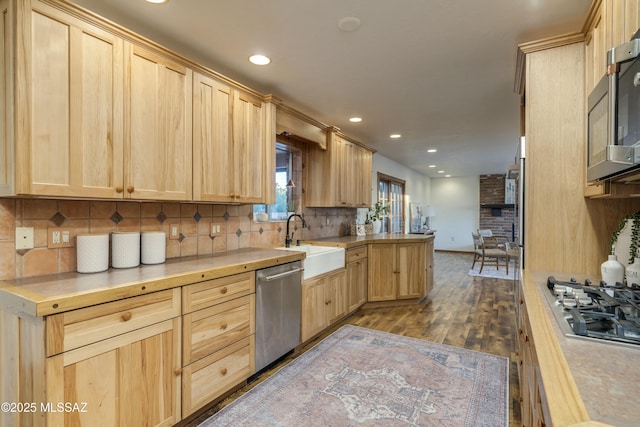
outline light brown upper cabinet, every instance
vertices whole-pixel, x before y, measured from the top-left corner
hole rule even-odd
[[[177,61],[167,56],[127,43],[127,77],[125,111],[125,172],[124,183],[125,197],[140,199],[179,200],[192,200],[192,71]]]
[[[272,181],[275,174],[275,134],[266,114],[273,106],[252,95],[233,88],[211,77],[195,72],[194,83],[193,120],[194,126],[193,143],[194,165],[194,200],[233,203],[264,203],[268,201],[266,185]],[[265,136],[268,128],[273,135],[272,142]]]
[[[372,151],[333,132],[330,127],[328,131],[326,151],[318,147],[311,147],[307,152],[304,184],[305,204],[309,207],[370,207],[371,200]]]
[[[4,65],[3,69],[4,113],[2,117],[4,130],[0,146],[3,157],[0,162],[0,195],[23,195],[90,197],[117,197],[116,186],[122,185],[123,167],[122,161],[123,151],[122,115],[123,93],[123,40],[95,26],[39,2],[17,2],[10,5],[4,1],[2,27]]]
[[[4,2],[2,26],[4,68],[3,77],[5,96],[1,150],[3,157],[0,161],[0,195],[29,195],[59,197],[124,198],[170,200],[191,200],[191,106],[192,72],[169,55],[162,55],[125,41],[117,31],[107,31],[108,26],[80,13],[66,13],[66,4],[56,7],[37,1]]]

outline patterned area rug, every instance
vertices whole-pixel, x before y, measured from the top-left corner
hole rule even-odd
[[[508,426],[508,358],[349,325],[345,325],[266,380],[205,421],[200,426],[346,426],[366,425],[387,426]]]
[[[485,265],[481,274],[480,271],[480,264],[476,263],[475,267],[469,270],[468,275],[473,276],[485,277],[503,279],[507,279],[514,280],[515,264],[510,262],[509,269],[509,275],[506,274],[506,270],[504,265],[501,265],[499,269],[496,269],[495,265]]]

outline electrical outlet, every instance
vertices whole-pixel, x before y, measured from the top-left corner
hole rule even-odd
[[[70,247],[74,246],[72,238],[73,236],[73,229],[69,227],[48,227],[47,232],[47,248],[57,248]]]
[[[219,234],[221,229],[219,224],[211,223],[210,226],[210,236],[212,237]]]
[[[16,227],[15,232],[15,240],[16,250],[26,249],[30,249],[34,248],[34,227]]]
[[[179,239],[179,235],[180,229],[179,224],[175,224],[175,223],[169,225],[169,239],[172,240],[177,240]]]

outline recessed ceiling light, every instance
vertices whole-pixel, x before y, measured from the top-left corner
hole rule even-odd
[[[359,18],[355,17],[345,17],[341,19],[340,19],[338,23],[338,28],[343,31],[346,32],[351,32],[355,31],[360,28],[361,22]]]
[[[146,0],[147,2],[157,4],[161,4],[168,3],[169,0]]]
[[[452,176],[450,174],[446,174],[448,175],[446,175],[444,176],[448,178]]]
[[[431,168],[435,168],[437,166],[435,165],[430,165],[427,167]]]
[[[438,173],[440,174],[442,174],[446,171],[442,170],[439,170]]]
[[[251,56],[250,55],[249,60],[250,62],[256,65],[266,65],[270,63],[271,59],[268,57],[264,55],[259,54],[255,54]]]
[[[437,149],[428,149],[427,152],[429,153],[433,153],[437,152]]]
[[[401,134],[392,134],[391,133],[390,138],[395,139],[397,139],[401,137]]]
[[[350,123],[351,122],[356,123],[362,122],[363,119],[360,117],[353,117],[349,118]]]

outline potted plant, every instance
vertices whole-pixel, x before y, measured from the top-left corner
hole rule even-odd
[[[376,234],[380,233],[382,223],[381,219],[387,215],[389,210],[388,206],[384,205],[381,201],[377,201],[374,206],[368,209],[367,218],[365,223],[371,223],[373,226],[373,234]]]

